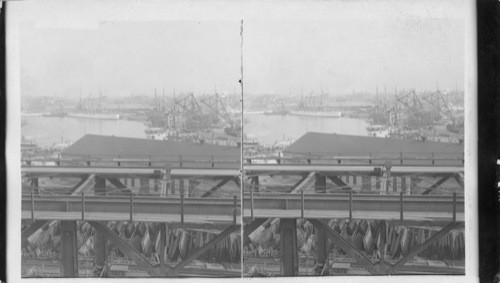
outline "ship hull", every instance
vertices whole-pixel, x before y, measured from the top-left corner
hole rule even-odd
[[[101,113],[71,113],[67,115],[70,116],[68,117],[87,119],[91,119],[110,120],[118,120],[120,119],[120,115],[119,114]]]

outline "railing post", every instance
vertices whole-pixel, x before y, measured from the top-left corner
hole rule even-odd
[[[435,157],[433,152],[432,155],[432,165],[435,165]]]
[[[90,155],[91,154],[88,155],[87,166],[91,167],[89,166],[91,166],[90,157],[91,159]]]
[[[181,168],[182,166],[182,155],[179,155],[179,162]]]
[[[371,166],[372,162],[372,155],[370,151],[369,156],[369,163]]]
[[[251,218],[253,221],[254,217],[254,207],[253,192],[253,188],[250,188],[250,192],[251,208]]]
[[[32,190],[31,193],[31,214],[32,222],[35,222],[34,213],[34,194]]]
[[[304,190],[301,190],[301,218],[304,218],[305,203],[304,198]]]
[[[339,152],[338,164],[341,164],[341,155]]]
[[[85,194],[83,191],[81,199],[82,213],[82,221],[85,221],[84,212],[85,214],[85,200],[84,198]]]
[[[456,198],[457,194],[455,191],[453,194],[453,222],[456,222]]]
[[[211,165],[213,169],[214,167],[214,157],[212,154],[211,159]]]
[[[119,160],[117,163],[118,168],[119,167],[121,166],[121,162]],[[118,160],[122,159],[121,158],[119,154],[118,156]]]
[[[352,195],[352,191],[349,191],[349,220],[352,221],[352,210],[353,204]]]
[[[237,208],[238,210],[237,201],[237,197],[236,195],[232,197],[234,198],[233,201],[234,201],[233,204],[234,204],[233,211],[233,222],[235,226],[237,222]]]
[[[181,204],[181,223],[184,224],[184,196],[182,192],[180,196]]]
[[[400,153],[400,163],[402,166],[403,162],[403,155],[401,151]]]
[[[400,192],[400,220],[403,221],[403,192]]]
[[[149,167],[152,167],[152,162],[151,155],[149,155],[149,162],[148,163]]]
[[[131,193],[130,198],[130,220],[132,223],[133,219],[133,196]]]

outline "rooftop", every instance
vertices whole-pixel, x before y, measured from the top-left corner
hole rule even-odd
[[[308,132],[284,150],[285,153],[296,154],[332,154],[336,153],[347,154],[360,154],[398,153],[406,153],[410,154],[423,153],[446,153],[464,154],[464,145],[460,144],[409,140],[385,138],[378,138],[366,136],[358,136]]]

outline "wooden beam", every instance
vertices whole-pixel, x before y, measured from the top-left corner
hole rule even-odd
[[[430,187],[423,192],[422,195],[426,195],[430,194],[433,190],[437,188],[449,179],[449,178],[453,176],[451,175],[450,174],[443,177]]]
[[[250,223],[245,225],[244,227],[244,231],[243,240],[244,241],[243,246],[244,246],[248,245],[251,241],[249,237],[256,229],[266,222],[267,218],[260,218],[256,219]]]
[[[148,273],[152,276],[158,277],[162,275],[158,268],[152,265],[147,258],[140,253],[131,246],[127,241],[123,239],[109,228],[104,222],[100,221],[88,221],[91,225],[98,233],[102,233],[123,253],[138,265],[146,269]],[[169,266],[165,265],[162,267],[167,269],[167,271],[173,269]]]
[[[33,223],[28,227],[22,231],[22,246],[23,248],[30,244],[29,243],[28,238],[35,232],[39,229],[46,223],[49,221],[47,220],[41,220]]]
[[[452,230],[463,224],[456,222],[452,222],[431,237],[426,241],[411,251],[391,267],[391,272],[397,272],[397,269],[402,266],[408,261],[410,260],[421,252],[423,251],[435,242]]]
[[[372,274],[380,274],[380,272],[376,265],[372,263],[370,259],[368,258],[349,242],[327,224],[324,220],[318,219],[308,219],[309,222],[328,236],[334,243],[351,257],[355,260]]]
[[[62,261],[61,259],[63,277],[70,278],[74,278],[78,277],[79,273],[78,268],[78,255],[77,232],[77,228],[76,221],[61,221],[61,231],[62,253]]]
[[[209,197],[211,195],[220,188],[233,179],[234,178],[225,178],[215,186],[203,194],[201,197]]]
[[[343,190],[352,190],[352,188],[344,182],[337,176],[333,176],[329,175],[328,177],[332,182]]]
[[[295,184],[293,188],[290,192],[291,193],[296,193],[307,188],[308,184],[310,186],[314,184],[313,182],[315,179],[316,172],[312,172],[307,175],[303,176],[301,180]]]
[[[74,195],[73,196],[80,194],[84,194],[85,193],[94,187],[95,181],[95,174],[92,174],[88,176],[87,175],[86,179],[82,179],[82,182],[80,182],[70,195]]]
[[[463,188],[464,188],[464,178],[462,173],[456,173],[454,176],[455,179],[459,185]]]
[[[177,272],[187,265],[195,259],[199,257],[211,249],[214,245],[218,243],[232,233],[240,229],[240,225],[233,225],[228,228],[222,232],[206,244],[206,245],[194,252],[189,255],[172,269],[167,272],[167,274],[171,276],[175,276]]]
[[[108,178],[108,181],[112,184],[118,189],[121,191],[129,194],[132,193],[131,189],[129,188],[120,181],[119,179],[115,178]]]
[[[297,237],[296,219],[286,219],[282,218],[280,221],[280,246],[281,268],[281,276],[299,276],[299,271]]]

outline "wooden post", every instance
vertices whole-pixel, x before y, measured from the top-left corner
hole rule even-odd
[[[297,238],[296,219],[280,219],[280,245],[281,267],[281,275],[286,276],[295,276],[299,275],[298,255]]]
[[[453,194],[453,222],[456,222],[456,198],[457,194],[455,191]]]
[[[400,220],[403,221],[403,192],[400,192]]]
[[[349,220],[352,221],[352,210],[353,206],[352,191],[349,191]]]
[[[305,191],[301,190],[301,216],[302,220],[304,217],[305,203],[304,196],[304,192]]]
[[[250,193],[251,207],[251,219],[254,220],[254,206],[253,193],[253,189],[250,189]]]
[[[32,190],[31,195],[31,216],[32,222],[35,222],[34,211],[34,194]]]
[[[181,222],[183,225],[184,221],[184,195],[182,194],[180,195],[181,205]]]
[[[233,197],[233,205],[234,203],[233,212],[233,222],[235,226],[237,223],[237,211],[238,207],[237,202],[237,197],[235,194]]]
[[[77,230],[76,221],[61,221],[62,247],[62,269],[63,277],[70,277],[74,278],[78,276],[78,257],[77,234]]]
[[[130,220],[132,223],[133,219],[133,196],[131,193],[130,198]]]
[[[82,192],[81,202],[82,212],[81,210],[82,214],[82,221],[85,221],[85,192]]]

